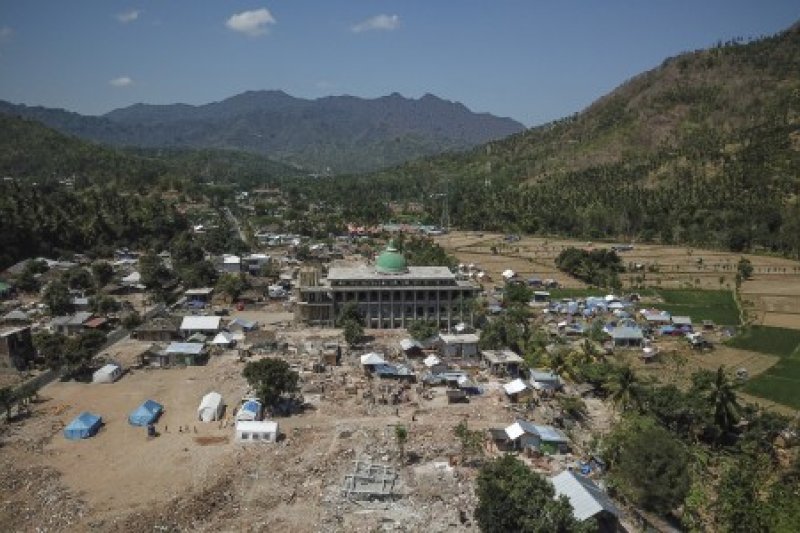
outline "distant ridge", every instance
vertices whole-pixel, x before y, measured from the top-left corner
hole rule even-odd
[[[315,170],[331,169],[335,172],[361,172],[395,165],[407,161],[448,151],[458,151],[524,131],[523,125],[509,118],[501,118],[485,113],[473,113],[462,104],[448,101],[429,94],[417,99],[406,98],[397,93],[374,99],[367,99],[349,96],[331,96],[312,100],[297,98],[280,91],[249,91],[218,102],[201,105],[176,104],[164,105],[137,104],[112,111],[101,117],[84,116],[64,110],[18,105],[0,101],[0,112],[37,120],[57,130],[89,140],[113,145],[152,148],[215,148],[247,151]]]

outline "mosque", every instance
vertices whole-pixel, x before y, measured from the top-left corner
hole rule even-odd
[[[409,266],[403,254],[390,242],[386,249],[380,254],[373,265],[364,264],[352,267],[331,267],[326,278],[320,278],[318,273],[307,270],[301,272],[298,293],[296,318],[300,323],[333,327],[343,307],[352,302],[356,303],[367,328],[382,329],[404,328],[415,320],[425,320],[437,323],[440,327],[449,329],[461,322],[472,323],[472,300],[480,291],[480,287],[471,281],[458,279],[446,266]]]

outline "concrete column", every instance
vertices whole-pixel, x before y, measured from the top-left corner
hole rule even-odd
[[[367,291],[366,295],[367,309],[365,320],[366,327],[371,327],[372,308],[371,301],[371,291]]]
[[[383,298],[382,291],[378,289],[378,329],[383,329]]]
[[[393,291],[390,291],[390,319],[391,329],[394,329],[395,325],[395,291],[391,290]]]

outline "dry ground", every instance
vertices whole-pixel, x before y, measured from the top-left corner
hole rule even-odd
[[[431,400],[418,396],[414,387],[406,391],[406,400],[395,406],[370,401],[365,392],[377,399],[388,394],[380,382],[366,378],[358,366],[358,355],[348,355],[344,365],[320,374],[302,371],[303,394],[311,408],[300,414],[277,419],[285,439],[276,444],[242,445],[235,443],[232,425],[196,422],[196,408],[203,393],[217,389],[229,405],[237,405],[247,387],[241,375],[242,364],[233,352],[213,357],[207,366],[131,371],[115,384],[52,383],[41,391],[41,401],[33,405],[31,416],[0,428],[0,531],[144,531],[164,530],[221,531],[372,531],[386,529],[445,531],[475,530],[474,523],[460,521],[460,510],[471,520],[474,496],[469,478],[475,474],[472,469],[445,467],[450,457],[458,454],[459,447],[451,432],[458,422],[467,419],[472,429],[507,426],[517,415],[548,423],[553,411],[546,407],[522,414],[514,412],[500,392],[500,381],[481,379],[487,393],[468,404],[447,405],[443,389],[436,389]],[[404,449],[412,463],[399,468],[398,498],[395,502],[355,503],[343,499],[340,486],[357,458],[398,467],[394,427],[399,423],[409,428],[409,440]],[[298,348],[299,355],[284,355],[295,365],[308,370],[315,359],[304,354],[304,344],[337,339],[338,330],[285,328],[279,335]],[[105,425],[96,437],[78,442],[65,440],[60,430],[83,409],[103,415]],[[158,438],[147,440],[144,429],[128,425],[127,415],[148,397],[166,406],[157,424]],[[372,332],[374,339],[368,348],[390,354],[400,332]],[[594,406],[592,419],[608,427],[602,405]],[[124,341],[110,352],[137,351],[136,342]],[[589,436],[575,433],[576,442],[588,441]],[[564,468],[553,462],[548,469]]]

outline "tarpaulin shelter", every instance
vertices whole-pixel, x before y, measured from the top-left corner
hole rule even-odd
[[[65,427],[64,431],[64,435],[67,439],[76,440],[94,436],[102,425],[102,417],[88,412],[82,412]]]
[[[163,411],[163,406],[160,404],[152,400],[147,400],[130,414],[128,418],[130,424],[138,426],[145,426],[155,422],[155,421]]]

